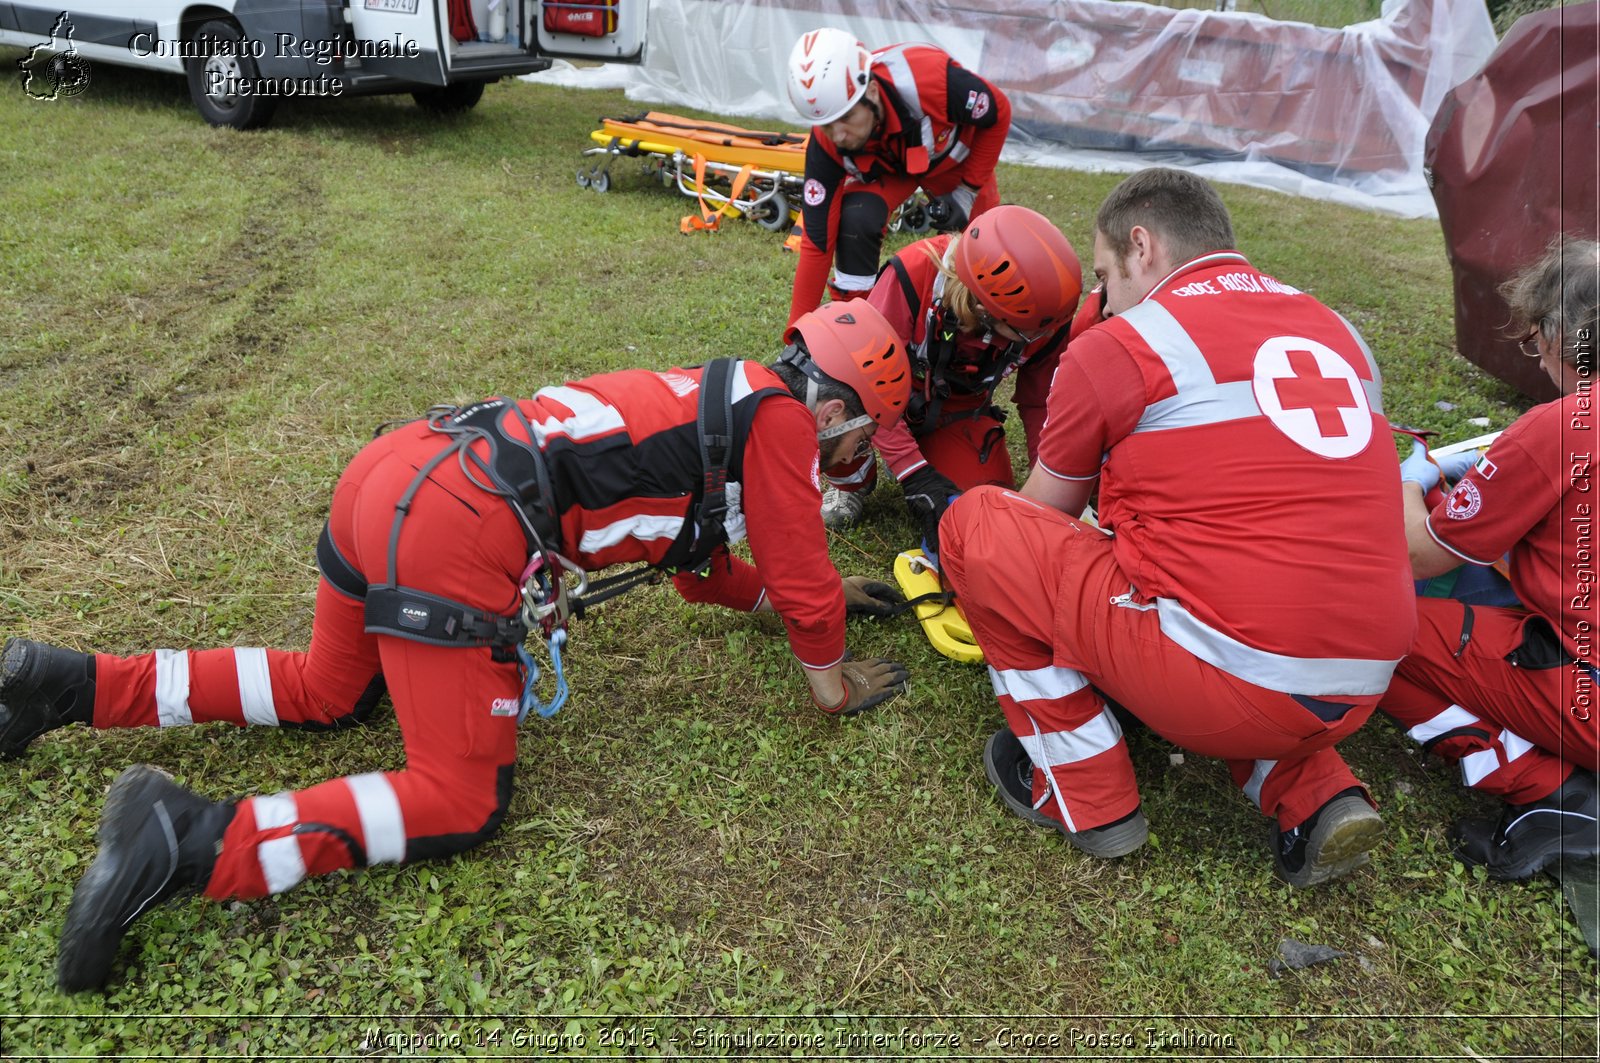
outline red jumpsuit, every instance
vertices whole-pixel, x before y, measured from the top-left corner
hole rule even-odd
[[[1467,562],[1485,567],[1508,556],[1510,584],[1527,611],[1420,597],[1418,635],[1380,706],[1428,750],[1459,761],[1465,785],[1520,805],[1540,800],[1558,788],[1578,765],[1600,771],[1595,715],[1594,637],[1600,623],[1594,596],[1595,430],[1592,401],[1588,395],[1571,395],[1530,410],[1499,437],[1480,461],[1430,513],[1427,528],[1435,542]]]
[[[1390,432],[1381,412],[1377,369],[1365,344],[1348,323],[1312,298],[1259,273],[1237,254],[1219,252],[1181,266],[1138,305],[1079,336],[1060,360],[1034,475],[1099,482],[1099,513],[1109,535],[1007,490],[985,487],[963,494],[940,525],[944,565],[988,662],[1000,706],[1035,765],[1035,799],[1075,832],[1114,822],[1139,805],[1135,778],[1122,736],[1096,686],[1174,744],[1229,761],[1236,783],[1285,830],[1299,825],[1339,791],[1358,784],[1332,746],[1370,716],[1413,632],[1412,591]]]
[[[882,117],[869,142],[859,151],[842,154],[820,127],[813,127],[808,143],[801,215],[803,234],[792,296],[789,325],[821,303],[831,262],[836,258],[839,287],[862,292],[871,288],[890,211],[920,187],[932,195],[947,193],[964,184],[978,193],[968,214],[973,218],[999,203],[994,171],[1009,130],[1011,107],[1005,95],[984,79],[966,70],[939,48],[908,43],[875,51],[871,72],[881,94]]]
[[[401,771],[367,773],[239,802],[206,892],[210,897],[256,897],[288,889],[306,877],[346,868],[451,855],[477,844],[498,829],[511,796],[520,683],[518,667],[486,647],[437,646],[364,631],[363,604],[324,579],[319,583],[310,649],[304,653],[251,648],[157,652],[130,658],[97,655],[95,727],[167,726],[210,721],[289,726],[333,726],[345,721],[385,681],[404,740],[407,766]],[[625,370],[546,389],[519,404],[547,461],[561,527],[560,551],[586,569],[626,562],[659,562],[678,531],[701,473],[695,424],[700,368],[657,373]],[[684,598],[750,610],[766,597],[785,622],[792,651],[807,668],[828,667],[844,654],[844,601],[820,522],[815,419],[797,399],[752,394],[783,385],[768,369],[742,362],[734,386],[735,425],[748,425],[730,460],[726,528],[730,541],[746,536],[761,572],[719,548],[706,577],[674,577]],[[469,481],[454,458],[439,464],[419,490],[402,525],[396,560],[398,582],[500,615],[515,611],[529,550],[519,520],[509,505]],[[354,458],[335,487],[328,527],[342,558],[372,585],[383,582],[396,501],[448,439],[415,421],[375,439]]]
[[[931,315],[942,299],[943,279],[938,268],[953,238],[946,233],[916,242],[897,254],[879,278],[867,299],[905,340],[915,373],[912,404],[904,420],[874,436],[873,443],[897,482],[928,463],[962,490],[986,483],[1014,487],[1013,471],[1000,418],[991,414],[993,389],[1007,376],[1017,373],[1014,401],[1021,417],[1031,466],[1045,418],[1045,400],[1065,336],[1043,337],[1013,354],[1004,339],[955,331],[954,349],[942,374],[935,374],[929,360],[937,357],[939,336],[929,334],[935,323]],[[867,490],[876,480],[876,462],[869,456],[823,470],[832,485],[846,491]],[[950,389],[947,398],[934,399],[940,382]]]

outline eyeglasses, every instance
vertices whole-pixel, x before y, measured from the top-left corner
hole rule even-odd
[[[855,447],[850,456],[849,461],[858,461],[867,458],[873,452],[872,435],[870,432]]]
[[[1033,331],[1025,331],[1012,324],[996,321],[985,309],[977,309],[975,316],[976,323],[980,331],[992,334],[998,333],[1002,327],[1025,343],[1032,343],[1049,333],[1049,328]]]
[[[1538,345],[1538,339],[1541,334],[1539,327],[1535,325],[1525,337],[1518,342],[1519,349],[1524,356],[1535,359],[1542,357],[1542,353]]]

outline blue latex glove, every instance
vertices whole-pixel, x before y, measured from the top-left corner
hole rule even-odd
[[[1427,449],[1420,441],[1414,441],[1412,453],[1401,463],[1401,480],[1419,484],[1425,494],[1432,488],[1440,483],[1441,475],[1446,483],[1452,484],[1458,481],[1476,465],[1482,453],[1475,449],[1444,456],[1433,460],[1429,459]]]
[[[1440,482],[1441,468],[1429,459],[1427,447],[1419,440],[1414,440],[1412,453],[1400,464],[1400,473],[1402,482],[1417,483],[1425,494]]]
[[[1458,482],[1475,466],[1482,456],[1482,451],[1472,449],[1463,452],[1436,458],[1444,479],[1451,484]]]

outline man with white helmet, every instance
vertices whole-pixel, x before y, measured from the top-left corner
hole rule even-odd
[[[780,615],[817,707],[835,716],[871,709],[903,687],[907,671],[891,659],[850,659],[844,650],[846,612],[889,615],[892,589],[861,577],[839,580],[819,517],[819,463],[856,450],[903,415],[911,378],[900,340],[869,304],[820,308],[787,331],[785,352],[771,368],[732,358],[665,372],[627,369],[545,388],[530,398],[442,408],[381,435],[356,455],[336,486],[316,559],[321,570],[309,652],[246,648],[163,650],[121,658],[11,638],[0,655],[0,759],[20,756],[36,736],[74,722],[112,728],[222,722],[326,730],[359,721],[387,686],[407,752],[403,769],[340,777],[303,790],[216,802],[189,791],[148,765],[128,769],[113,783],[102,818],[99,855],[75,891],[63,931],[58,970],[60,987],[73,991],[103,986],[129,924],[186,885],[216,900],[263,897],[335,870],[450,857],[495,835],[510,805],[519,713],[531,704],[524,638],[558,607],[563,620],[575,571],[637,561],[669,573],[685,599]],[[730,555],[727,543],[746,537],[754,566]]]
[[[934,200],[934,221],[939,229],[960,232],[970,219],[999,203],[994,171],[1010,127],[1010,103],[1002,92],[931,44],[902,44],[871,52],[848,31],[824,27],[801,36],[790,54],[787,76],[788,95],[800,116],[813,125],[806,156],[800,251],[789,316],[790,324],[819,304],[826,286],[836,300],[864,297],[876,281],[880,250],[890,211],[920,187]],[[835,265],[833,285],[827,285],[830,260]]]

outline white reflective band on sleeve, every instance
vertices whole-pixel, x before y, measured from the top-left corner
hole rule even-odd
[[[381,773],[368,773],[361,775],[346,777],[345,781],[354,796],[362,830],[364,847],[369,865],[384,863],[398,863],[404,860],[406,839],[403,815],[397,797],[388,779]]]
[[[236,648],[234,652],[241,706],[245,723],[250,725],[277,726],[279,722],[275,709],[266,649],[259,648]]]
[[[274,894],[286,891],[300,883],[307,875],[298,837],[288,836],[262,842],[257,847],[257,858],[269,893]]]
[[[1460,763],[1464,785],[1470,787],[1475,786],[1500,767],[1499,753],[1496,749],[1490,748],[1473,753],[1462,759]]]
[[[1008,695],[1018,702],[1054,699],[1070,695],[1088,686],[1088,680],[1078,671],[1062,667],[1049,666],[1030,670],[1008,669],[1000,670],[990,666],[989,670],[994,691],[997,695]]]
[[[1104,709],[1099,715],[1077,728],[1069,731],[1044,732],[1033,736],[1018,736],[1036,767],[1049,768],[1083,761],[1115,748],[1122,741],[1122,733],[1119,725],[1109,709]]]
[[[1487,731],[1481,719],[1460,705],[1453,704],[1435,716],[1410,728],[1406,734],[1419,743],[1426,743],[1443,734],[1456,730],[1475,727]]]
[[[159,649],[155,651],[155,692],[158,723],[161,727],[188,725],[194,722],[188,701],[190,690],[190,674],[188,652],[179,650]]]
[[[563,420],[549,419],[532,424],[541,447],[548,436],[562,433],[575,441],[595,437],[625,429],[625,423],[619,411],[589,393],[566,386],[554,386],[540,389],[535,396],[536,400],[548,399],[572,410],[572,416]]]
[[[836,270],[834,274],[834,283],[837,288],[843,291],[871,291],[875,285],[877,275],[858,275],[843,273]]]
[[[1509,730],[1502,730],[1500,734],[1500,740],[1505,752],[1505,760],[1507,764],[1515,761],[1534,748],[1534,744]]]
[[[578,549],[582,553],[594,553],[630,538],[642,541],[677,538],[683,524],[683,517],[667,515],[640,515],[616,521],[604,526],[586,531],[581,538]]]
[[[946,156],[952,161],[958,163],[965,161],[970,154],[970,148],[967,143],[960,141],[954,141]]]
[[[296,824],[298,820],[297,804],[293,794],[288,791],[282,791],[276,794],[251,798],[250,802],[257,829],[263,831]]]
[[[1261,791],[1266,779],[1278,762],[1274,760],[1256,760],[1252,772],[1243,789],[1244,794],[1260,809],[1261,805]]]
[[[1398,661],[1338,658],[1297,658],[1256,649],[1206,625],[1172,599],[1160,598],[1156,601],[1161,630],[1166,637],[1198,658],[1242,680],[1270,690],[1316,697],[1377,695],[1386,691]]]

